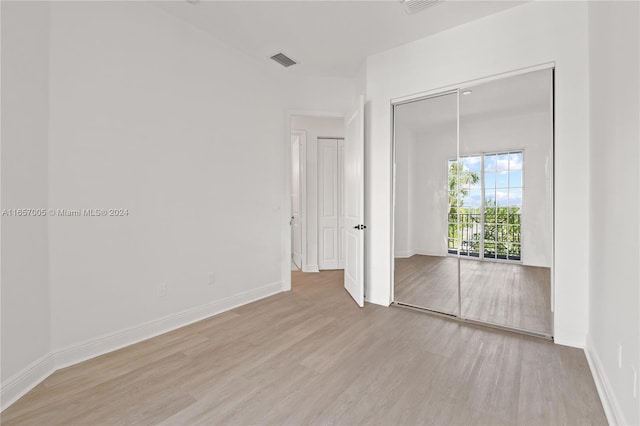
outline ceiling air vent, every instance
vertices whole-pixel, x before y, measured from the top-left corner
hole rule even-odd
[[[284,53],[280,52],[270,57],[270,59],[271,59],[285,67],[289,67],[296,64],[298,63],[284,54]]]
[[[400,0],[403,5],[406,13],[411,14],[415,13],[439,2],[441,0]]]

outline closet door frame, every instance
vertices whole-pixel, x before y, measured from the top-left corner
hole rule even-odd
[[[554,95],[555,75],[555,61],[542,64],[492,75],[397,98],[390,100],[391,124],[390,128],[391,150],[391,209],[390,216],[391,220],[390,269],[390,299],[393,305],[406,307],[467,323],[482,325],[487,327],[516,332],[527,335],[553,340],[553,332],[556,324],[552,324],[551,334],[541,333],[523,329],[464,318],[462,314],[461,286],[460,277],[460,256],[458,252],[458,315],[451,315],[396,301],[395,296],[395,249],[394,245],[395,237],[396,150],[395,130],[396,126],[396,107],[401,105],[446,95],[457,94],[456,143],[456,157],[460,159],[460,94],[466,88],[542,70],[551,70],[551,115],[552,123],[551,128],[552,158],[555,158],[555,99]],[[555,211],[554,170],[552,170],[550,178],[551,202],[551,227],[552,231],[550,297],[551,312],[555,312]],[[555,159],[553,163],[555,168]]]

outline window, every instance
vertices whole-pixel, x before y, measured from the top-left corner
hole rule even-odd
[[[523,189],[523,151],[511,151],[510,152],[490,153],[461,157],[457,160],[448,160],[448,182],[449,200],[448,223],[448,251],[453,254],[486,259],[521,260],[521,224]]]

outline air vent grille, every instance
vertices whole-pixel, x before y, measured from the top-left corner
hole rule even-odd
[[[411,14],[415,13],[439,2],[441,0],[401,0],[405,9],[406,13]]]
[[[288,56],[281,52],[277,53],[269,58],[271,59],[285,67],[289,67],[293,65],[297,64],[297,62],[290,58]]]

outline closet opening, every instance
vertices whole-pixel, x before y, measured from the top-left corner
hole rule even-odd
[[[547,66],[463,84],[442,91],[393,102],[393,222],[392,271],[394,304],[445,315],[452,318],[552,339],[553,331],[553,66]]]

